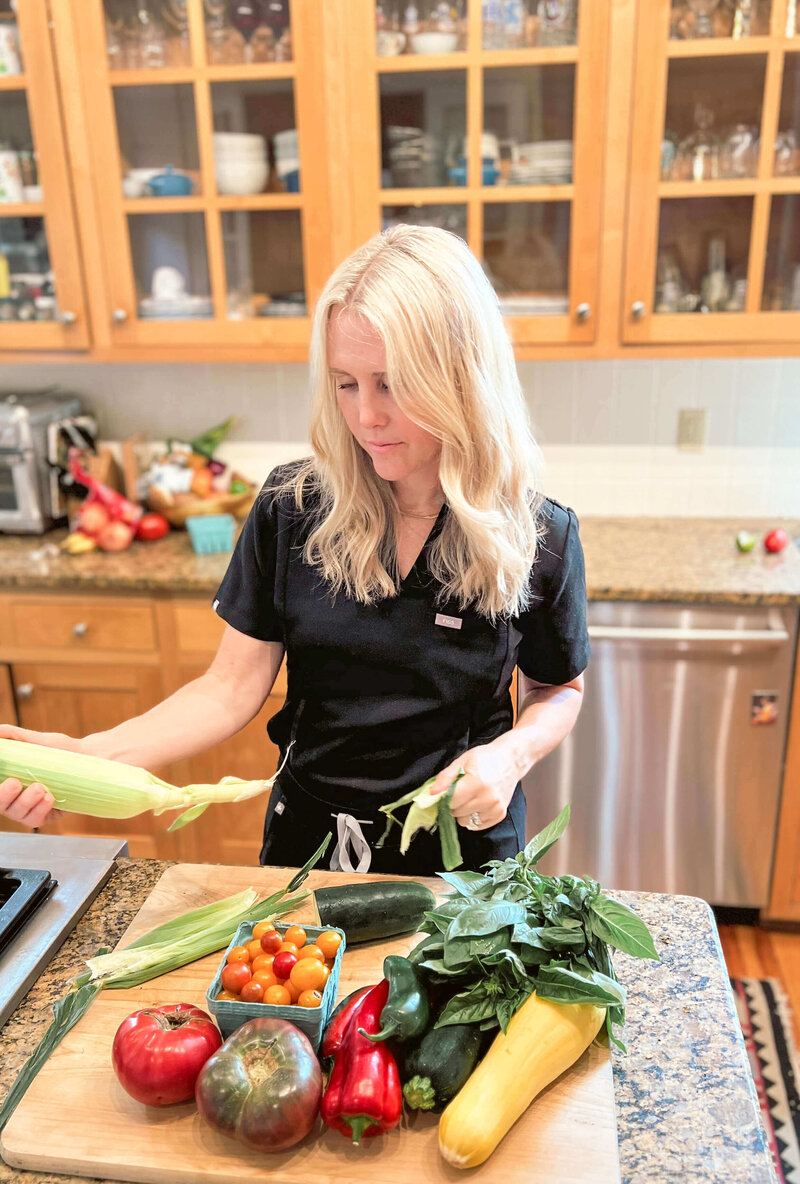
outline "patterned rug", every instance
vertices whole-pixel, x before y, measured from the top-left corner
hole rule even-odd
[[[731,978],[731,983],[759,1100],[766,1134],[780,1184],[800,1184],[800,1107],[798,1059],[793,1037],[791,1018],[787,1000],[781,984],[774,979]]]

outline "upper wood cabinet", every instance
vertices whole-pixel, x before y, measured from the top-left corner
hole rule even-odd
[[[82,273],[54,64],[51,50],[46,0],[20,0],[15,17],[7,1],[0,5],[0,350],[85,350],[89,344]]]
[[[626,343],[799,342],[800,336],[800,12],[796,0],[763,0],[721,4],[714,0],[685,4],[672,0],[650,0],[640,5],[631,140],[630,190],[622,337]]]

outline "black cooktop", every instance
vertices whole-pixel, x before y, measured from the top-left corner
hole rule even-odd
[[[57,883],[47,870],[0,868],[0,954],[8,946],[28,919],[49,895]]]

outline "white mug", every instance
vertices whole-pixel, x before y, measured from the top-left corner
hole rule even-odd
[[[21,170],[17,152],[11,149],[2,149],[0,153],[0,203],[15,203],[24,201],[24,193]]]
[[[18,50],[17,35],[17,27],[15,23],[0,22],[0,76],[14,75],[22,72],[22,65]]]
[[[151,283],[152,296],[157,300],[178,298],[185,294],[186,288],[186,282],[182,273],[176,268],[172,266],[158,266],[153,273]]]

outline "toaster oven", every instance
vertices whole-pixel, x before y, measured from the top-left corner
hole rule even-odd
[[[0,392],[0,534],[40,534],[66,518],[65,474],[68,445],[91,450],[95,449],[97,429],[93,416],[85,414],[78,396],[55,387],[39,391],[21,392]]]

